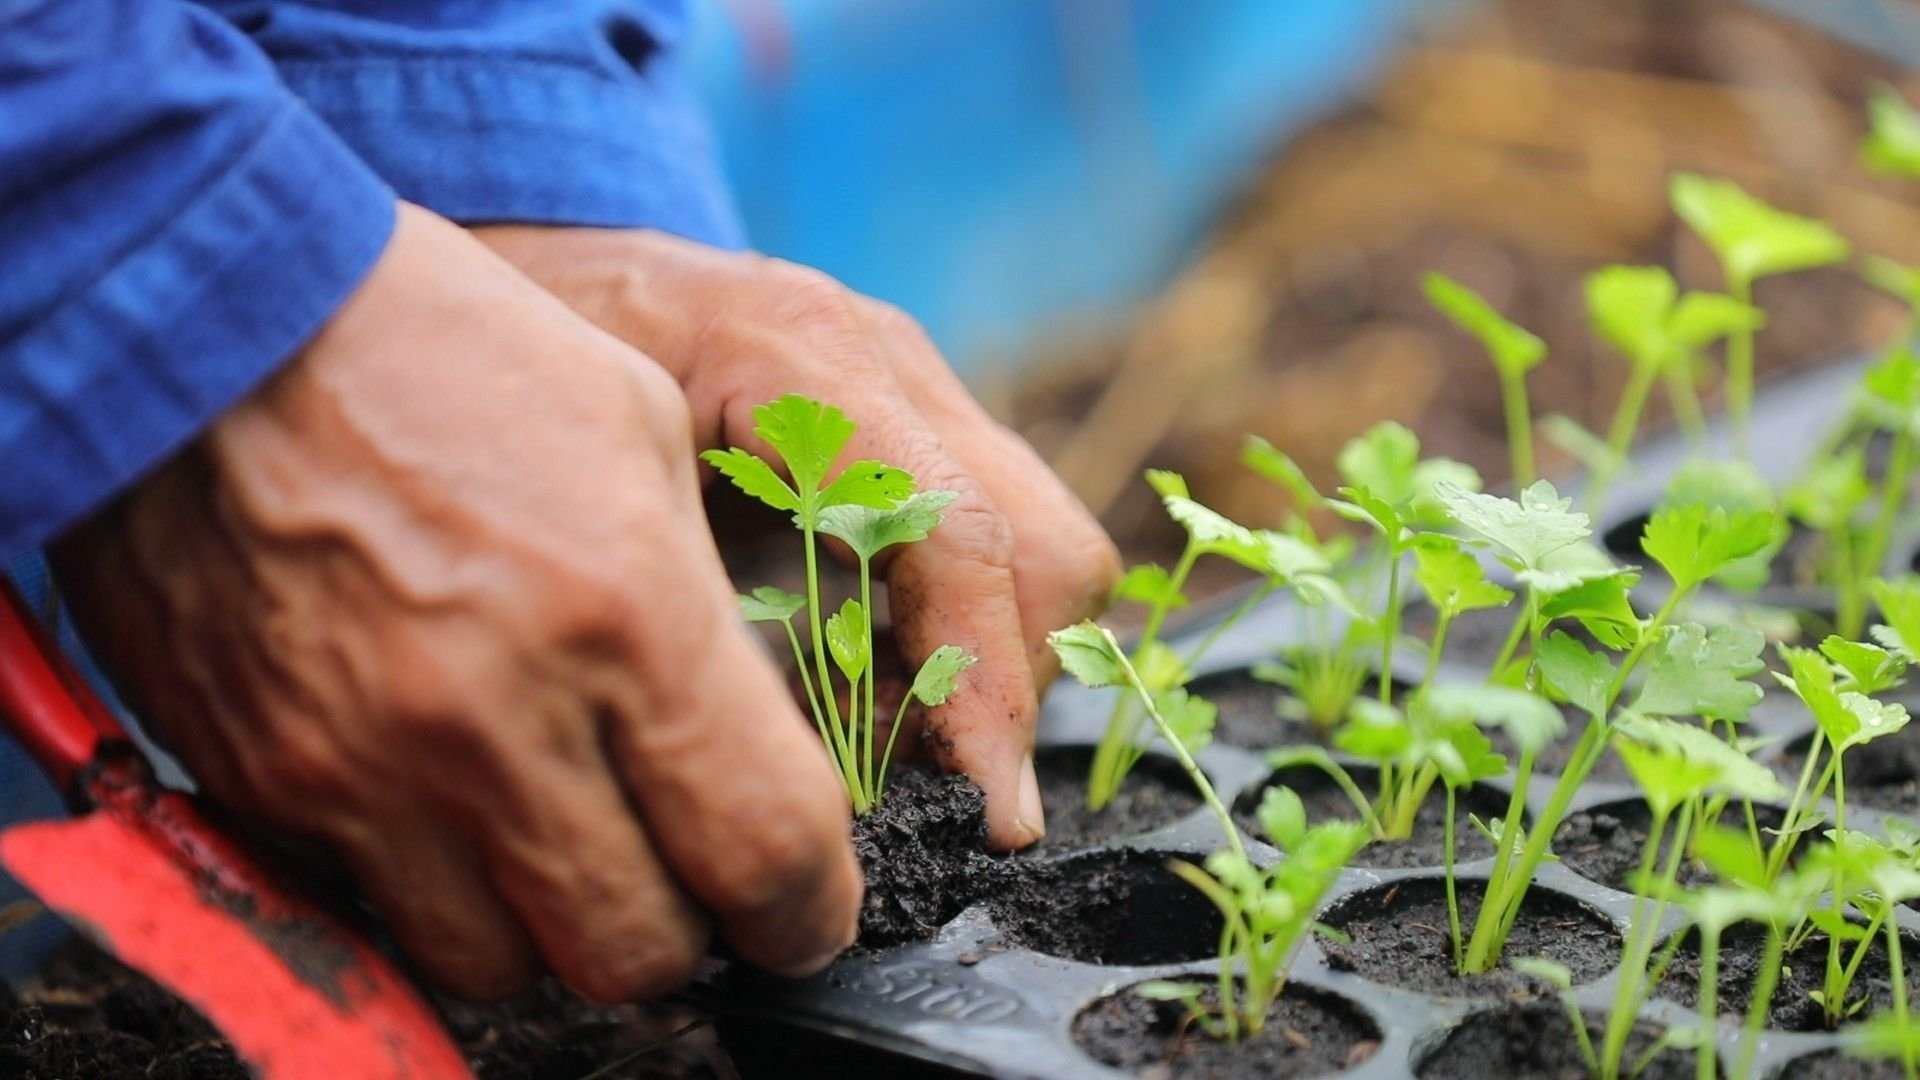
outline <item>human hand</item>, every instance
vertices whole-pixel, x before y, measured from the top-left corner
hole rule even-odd
[[[853,938],[861,885],[849,839],[847,802],[820,743],[743,625],[703,519],[685,400],[665,371],[572,314],[452,224],[404,205],[391,243],[372,273],[293,364],[219,420],[200,440],[58,543],[55,561],[77,618],[158,734],[218,802],[332,842],[410,955],[435,979],[464,996],[493,998],[521,989],[547,967],[588,996],[615,1001],[660,993],[684,980],[708,942],[708,917],[742,958],[789,974],[815,970]]]
[[[751,435],[753,406],[791,392],[838,405],[861,427],[847,456],[878,459],[911,471],[923,488],[952,490],[959,496],[929,540],[902,550],[886,568],[894,627],[911,668],[942,644],[953,643],[980,657],[957,695],[931,717],[931,745],[945,767],[968,774],[987,792],[991,839],[1000,847],[1021,847],[1043,834],[1044,822],[1031,757],[1037,694],[1058,672],[1046,633],[1099,612],[1119,572],[1118,553],[1091,516],[1023,441],[987,417],[914,322],[896,308],[851,292],[817,271],[751,254],[729,253],[653,232],[501,226],[474,230],[481,239],[592,321],[653,356],[680,381],[692,409],[695,437],[703,448],[738,445],[766,452]]]

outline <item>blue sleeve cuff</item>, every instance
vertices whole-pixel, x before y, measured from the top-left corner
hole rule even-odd
[[[268,376],[314,333],[374,264],[394,227],[394,196],[312,112],[291,97],[276,109],[241,155],[164,227],[122,256],[0,352],[0,461],[33,462],[0,485],[0,552],[16,552],[41,544],[170,455]]]
[[[586,226],[659,228],[716,246],[741,247],[744,235],[719,169],[704,115],[668,49],[649,56],[641,69],[602,67],[532,54],[279,59],[280,74],[402,197],[466,224],[509,222]]]

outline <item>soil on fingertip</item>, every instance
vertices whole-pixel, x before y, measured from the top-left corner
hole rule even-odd
[[[1147,833],[1182,820],[1201,808],[1204,803],[1177,763],[1150,756],[1140,760],[1128,774],[1114,799],[1097,812],[1087,808],[1087,780],[1093,751],[1079,746],[1042,749],[1036,756],[1036,770],[1046,817],[1046,836],[1028,851],[1035,853],[1056,853]]]
[[[1504,967],[1477,976],[1456,973],[1443,878],[1418,878],[1380,886],[1340,901],[1320,921],[1349,937],[1347,941],[1323,940],[1322,946],[1331,967],[1399,988],[1451,998],[1551,998],[1555,991],[1549,984]],[[1623,944],[1619,933],[1604,915],[1572,898],[1537,885],[1528,890],[1503,951],[1509,958],[1542,956],[1567,966],[1576,985],[1597,979],[1617,965]],[[1480,880],[1458,881],[1458,901],[1464,936],[1470,936],[1485,886]]]
[[[1006,861],[987,854],[986,798],[980,788],[964,777],[911,770],[894,774],[878,807],[853,822],[853,843],[864,873],[865,887],[858,942],[863,947],[878,948],[927,939],[975,901],[996,891],[1017,870]]]
[[[1295,766],[1275,771],[1259,790],[1241,799],[1234,807],[1235,820],[1251,835],[1265,839],[1255,813],[1266,788],[1282,786],[1293,790],[1302,800],[1308,821],[1363,820],[1351,798],[1324,771],[1310,766]],[[1412,835],[1402,840],[1371,842],[1355,856],[1352,866],[1399,869],[1444,867],[1446,847],[1444,791],[1436,787],[1417,813]],[[1508,800],[1493,788],[1473,784],[1456,797],[1454,843],[1457,863],[1488,857],[1495,850],[1491,841],[1469,820],[1474,816],[1487,823],[1505,814]],[[1351,766],[1347,771],[1365,794],[1378,789],[1378,770],[1365,766]]]
[[[1150,1000],[1126,990],[1099,1000],[1075,1017],[1071,1033],[1080,1047],[1102,1063],[1135,1074],[1160,1078],[1205,1077],[1225,1080],[1321,1076],[1350,1069],[1370,1059],[1379,1049],[1381,1033],[1358,1008],[1335,996],[1301,988],[1296,984],[1281,995],[1268,1010],[1262,1033],[1230,1043],[1210,1036],[1192,1019],[1184,1003]],[[1218,1007],[1218,987],[1207,985],[1200,999],[1208,1008]]]
[[[1415,1069],[1420,1080],[1483,1080],[1487,1077],[1527,1077],[1536,1080],[1585,1080],[1592,1075],[1566,1009],[1556,1001],[1505,1005],[1470,1015],[1453,1028]],[[1637,1076],[1644,1080],[1693,1080],[1698,1065],[1694,1052],[1668,1048],[1653,1056]],[[1663,1036],[1659,1026],[1640,1021],[1628,1036],[1623,1061],[1636,1063]],[[1606,1016],[1585,1016],[1589,1038],[1597,1048],[1605,1034]]]
[[[1787,953],[1771,999],[1767,1027],[1791,1032],[1816,1032],[1832,1030],[1820,1005],[1809,995],[1822,989],[1830,941],[1825,934],[1816,934],[1799,948]],[[1739,924],[1726,931],[1721,942],[1716,1011],[1745,1017],[1764,958],[1766,931],[1753,924]],[[1891,971],[1883,934],[1876,938],[1852,981],[1847,1001],[1849,1008],[1864,1000],[1851,1019],[1864,1019],[1893,1006]],[[1690,931],[1674,955],[1657,993],[1689,1007],[1697,1007],[1699,999],[1700,953],[1697,939]],[[1910,962],[1904,964],[1909,1001],[1920,996],[1920,966]],[[1920,956],[1920,938],[1902,935],[1902,959]],[[1846,954],[1850,959],[1854,946],[1847,946]]]
[[[1641,864],[1651,822],[1651,812],[1643,801],[1632,800],[1608,804],[1568,816],[1553,840],[1553,851],[1566,866],[1587,879],[1626,892],[1634,891],[1632,879]],[[1682,861],[1677,878],[1679,885],[1689,887],[1714,882],[1714,875],[1699,861],[1689,856]],[[1761,829],[1779,828],[1784,816],[1779,809],[1766,805],[1754,805],[1755,821]],[[1731,803],[1719,816],[1723,826],[1746,828],[1745,807]],[[1668,839],[1663,839],[1660,859],[1664,864]]]

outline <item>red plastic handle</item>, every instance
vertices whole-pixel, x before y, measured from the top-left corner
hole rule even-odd
[[[77,772],[91,761],[103,740],[125,738],[125,731],[69,663],[10,582],[0,581],[0,721],[20,740],[60,788],[69,790]]]

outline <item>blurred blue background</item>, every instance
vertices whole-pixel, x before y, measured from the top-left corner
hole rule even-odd
[[[692,41],[693,68],[714,114],[727,166],[756,247],[827,271],[857,290],[892,301],[917,316],[962,372],[1017,353],[1043,328],[1113,316],[1169,278],[1238,183],[1290,133],[1341,102],[1387,54],[1413,10],[1436,7],[1428,0],[703,0]]]

